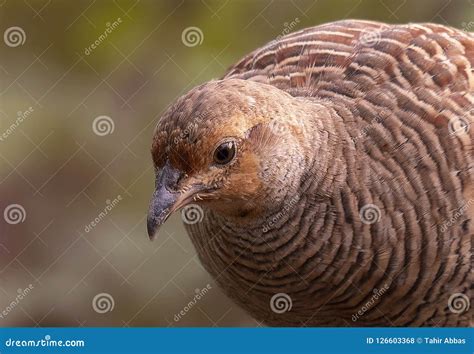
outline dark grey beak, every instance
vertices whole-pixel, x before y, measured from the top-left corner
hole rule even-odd
[[[183,173],[171,167],[168,161],[157,177],[156,186],[150,203],[147,221],[147,228],[150,239],[153,240],[158,231],[160,226],[165,222],[174,210],[176,210],[178,200],[181,194],[175,190],[179,180]]]

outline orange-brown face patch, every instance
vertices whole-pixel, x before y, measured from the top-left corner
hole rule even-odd
[[[209,121],[196,123],[191,122],[182,126],[182,124],[173,127],[169,126],[158,126],[152,148],[152,153],[155,164],[158,168],[164,164],[166,159],[169,159],[171,165],[185,172],[189,175],[206,171],[213,165],[213,155],[215,150],[219,144],[227,139],[234,139],[241,142],[245,137],[246,132],[254,125],[264,119],[257,117],[251,117],[254,119],[249,119],[241,114],[235,113],[226,117],[208,117]]]

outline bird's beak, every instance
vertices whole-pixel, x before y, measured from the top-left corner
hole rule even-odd
[[[186,201],[185,195],[177,191],[176,190],[176,186],[182,174],[181,172],[174,168],[167,162],[157,178],[156,187],[151,200],[147,220],[147,228],[150,239],[153,240],[160,227],[168,218],[173,212],[183,206]]]

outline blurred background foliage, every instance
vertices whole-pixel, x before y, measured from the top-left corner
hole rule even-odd
[[[259,325],[225,297],[202,268],[177,214],[167,223],[154,243],[148,241],[145,224],[148,201],[153,189],[154,179],[149,150],[154,126],[168,104],[195,85],[221,76],[227,68],[250,51],[283,34],[292,22],[297,22],[296,30],[334,20],[356,18],[398,23],[413,22],[435,22],[460,28],[468,26],[474,19],[474,0],[419,0],[415,1],[363,0],[294,0],[154,1],[84,0],[74,1],[0,0],[1,33],[14,26],[22,27],[26,42],[14,48],[0,42],[0,135],[17,120],[18,112],[33,111],[0,145],[0,212],[12,204],[20,204],[26,211],[26,220],[13,226],[0,218],[0,314],[7,309],[0,319],[0,326],[252,326]],[[95,118],[104,114],[112,119],[115,131],[105,136],[94,134],[92,127]],[[99,293],[107,293],[113,298],[114,310],[102,314],[94,311],[92,300]],[[198,27],[202,32],[202,43],[192,47],[184,45],[181,34],[187,27]],[[194,297],[197,289],[205,288],[209,283],[212,289],[177,322],[174,318]],[[86,228],[119,194],[122,199],[98,225],[86,233]],[[91,52],[86,51],[111,24],[120,18],[120,24]],[[34,288],[19,301],[17,295],[30,284]],[[13,300],[19,302],[11,309]]]

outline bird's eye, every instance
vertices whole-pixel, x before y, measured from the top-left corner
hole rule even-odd
[[[217,147],[214,153],[214,162],[219,165],[223,165],[227,164],[232,161],[236,154],[236,145],[234,141],[229,141],[223,143]]]

